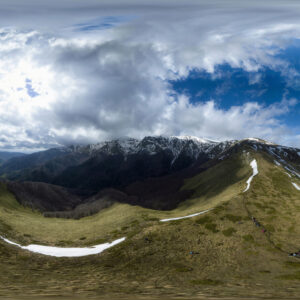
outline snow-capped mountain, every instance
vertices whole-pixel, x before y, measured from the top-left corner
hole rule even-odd
[[[159,136],[155,137],[149,136],[139,140],[140,139],[128,138],[118,139],[85,146],[71,146],[63,148],[65,152],[73,152],[88,153],[93,156],[102,153],[110,155],[123,154],[121,155],[127,156],[142,153],[146,153],[153,156],[161,151],[167,151],[171,153],[173,157],[173,163],[182,153],[196,160],[201,154],[205,153],[209,155],[213,158],[221,149],[224,150],[236,141],[218,142],[206,139],[190,136],[173,136],[169,137]],[[219,150],[214,153],[213,149],[217,147]]]
[[[169,137],[161,136],[149,136],[142,139],[124,138],[88,145],[73,145],[65,147],[56,148],[11,159],[4,163],[0,168],[0,173],[3,178],[15,181],[27,181],[27,183],[19,183],[11,182],[8,186],[23,203],[30,203],[34,208],[48,207],[59,209],[66,206],[63,200],[70,194],[69,190],[65,191],[60,188],[67,188],[76,189],[75,196],[66,204],[70,206],[81,201],[82,197],[92,197],[101,193],[102,197],[112,198],[116,201],[160,209],[170,209],[191,196],[192,191],[181,190],[186,178],[190,178],[214,166],[222,172],[223,161],[227,160],[234,165],[237,158],[244,154],[255,153],[264,157],[272,164],[284,169],[292,177],[300,178],[300,149],[282,146],[255,138],[219,142],[190,136],[173,136]],[[50,207],[48,199],[44,204],[40,199],[52,198]],[[104,207],[109,204],[104,201],[100,206]]]
[[[40,181],[49,183],[53,183],[69,187],[81,188],[96,191],[104,187],[125,185],[135,181],[150,177],[155,177],[170,174],[188,167],[197,162],[203,162],[213,159],[225,151],[235,143],[235,141],[219,142],[188,136],[172,137],[156,136],[158,137],[149,136],[142,139],[125,138],[112,140],[90,145],[73,145],[51,149],[17,158],[11,159],[3,164],[0,168],[0,174],[6,178],[12,180]]]
[[[195,164],[200,165],[211,160],[223,160],[231,156],[234,151],[238,151],[241,146],[246,146],[255,151],[262,151],[270,155],[279,163],[296,172],[295,166],[289,162],[300,163],[300,149],[280,146],[257,138],[252,138],[219,142],[190,136],[147,136],[142,139],[124,138],[88,145],[74,145],[52,149],[20,157],[10,159],[0,167],[0,174],[11,180],[39,181],[56,184],[67,187],[85,189],[96,192],[103,188],[124,186],[146,178],[164,176],[191,167]]]

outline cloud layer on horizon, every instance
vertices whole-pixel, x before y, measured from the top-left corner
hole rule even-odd
[[[283,78],[298,88],[298,71],[287,59],[277,56],[293,41],[300,38],[300,5],[286,1],[284,7],[279,1],[270,6],[256,2],[245,5],[237,1],[228,1],[226,7],[219,1],[187,2],[185,6],[170,1],[139,4],[136,0],[127,5],[106,2],[86,1],[84,6],[72,6],[70,1],[65,0],[49,5],[45,21],[30,18],[30,15],[47,9],[39,6],[32,0],[27,3],[24,16],[18,19],[21,7],[16,8],[19,1],[1,2],[0,25],[0,133],[0,149],[16,149],[28,151],[73,143],[89,143],[124,136],[141,137],[147,135],[193,135],[219,139],[242,138],[256,136],[280,143],[300,147],[300,126],[291,128],[281,119],[292,110],[299,109],[298,100],[287,95],[280,101],[267,105],[253,100],[225,109],[220,108],[214,99],[204,102],[192,103],[187,94],[180,94],[173,90],[170,81],[188,77],[191,70],[203,70],[214,75],[216,66],[226,63],[233,68],[242,68],[251,75],[252,81],[261,80],[255,77],[256,71],[266,67],[281,72]],[[116,21],[103,29],[101,20],[108,16],[117,16],[123,21]],[[84,24],[88,27],[90,21],[94,29],[77,32],[78,24]],[[53,17],[58,10],[57,21]],[[95,23],[96,18],[101,21]],[[5,12],[10,18],[5,17]]]

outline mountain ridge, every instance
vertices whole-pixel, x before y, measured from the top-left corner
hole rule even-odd
[[[1,167],[2,177],[11,181],[8,185],[9,189],[15,194],[19,202],[52,215],[66,215],[68,214],[55,212],[76,210],[76,206],[85,203],[97,202],[95,211],[117,202],[121,202],[159,210],[168,210],[173,209],[193,195],[192,191],[182,190],[185,180],[203,172],[222,161],[231,158],[237,153],[250,151],[262,152],[268,155],[274,163],[282,165],[287,171],[299,177],[300,149],[282,146],[256,138],[219,142],[187,136],[179,137],[160,137],[146,137],[140,140],[129,138],[120,139],[88,145],[74,145],[62,148],[56,148],[32,154],[34,160],[30,161],[30,156],[12,159]],[[18,169],[13,169],[11,173],[3,174],[3,170],[10,164],[14,165],[19,161]],[[53,202],[47,203],[47,193],[53,195]],[[111,191],[102,193],[100,198],[92,198],[103,191]],[[58,196],[64,194],[63,198],[66,203],[62,203]],[[80,215],[85,215],[85,211],[81,210]],[[32,162],[32,167],[28,167]]]
[[[175,137],[159,137],[146,137],[140,140],[130,138],[110,141],[87,145],[73,145],[65,147],[55,148],[44,151],[31,154],[23,158],[10,159],[0,167],[0,175],[4,178],[12,180],[42,181],[57,184],[61,184],[61,179],[55,178],[68,169],[82,166],[84,163],[97,164],[101,161],[113,157],[123,163],[134,160],[143,161],[149,160],[156,161],[160,160],[160,165],[161,171],[157,174],[152,170],[148,176],[162,175],[174,170],[180,170],[199,159],[205,160],[210,159],[231,145],[233,141],[217,143],[212,141],[202,139],[186,137],[181,138]],[[157,159],[153,158],[157,155]]]
[[[19,200],[7,182],[0,185],[0,234],[9,240],[22,245],[32,244],[65,247],[88,247],[126,237],[125,242],[98,255],[78,259],[58,260],[39,255],[0,241],[0,249],[5,257],[1,262],[1,268],[9,272],[2,272],[3,283],[8,277],[23,292],[24,277],[33,288],[37,285],[42,274],[49,276],[43,283],[46,287],[49,278],[62,288],[69,287],[70,279],[75,281],[73,288],[78,292],[77,281],[83,278],[77,274],[84,274],[87,289],[99,292],[99,278],[105,278],[112,290],[137,291],[144,295],[144,290],[157,291],[156,282],[162,282],[161,289],[166,293],[170,292],[169,285],[177,293],[192,295],[209,291],[215,295],[219,292],[228,297],[236,287],[241,287],[240,296],[249,295],[260,286],[259,295],[274,297],[282,290],[292,288],[296,300],[299,293],[299,259],[288,254],[298,252],[300,241],[299,217],[300,213],[299,191],[300,181],[300,158],[298,149],[270,144],[251,139],[236,142],[218,155],[204,161],[198,160],[187,167],[163,176],[142,178],[121,189],[102,189],[97,194],[71,204],[64,188],[37,182],[13,182],[17,190],[25,193],[26,198]],[[45,197],[44,202],[39,197],[49,192],[53,204],[48,211],[42,212],[26,207],[26,203],[43,205],[51,202]],[[59,205],[64,205],[65,209],[56,211],[55,199],[60,200]],[[37,279],[33,281],[28,275],[28,264]],[[49,266],[59,274],[40,267],[45,265]],[[254,160],[258,173],[254,172]],[[129,155],[126,160],[134,158]],[[151,155],[142,157],[148,159]]]
[[[21,157],[12,158],[0,165],[0,176],[8,180],[29,181],[40,181],[72,188],[86,189],[96,193],[102,188],[124,186],[137,180],[167,175],[184,169],[196,163],[202,163],[216,158],[223,159],[226,155],[227,151],[233,147],[246,143],[250,145],[254,150],[264,150],[279,158],[281,154],[293,156],[294,161],[300,157],[300,149],[278,145],[258,138],[251,138],[218,142],[206,139],[189,136],[172,136],[168,137],[162,136],[148,136],[141,139],[128,138],[116,139],[95,144],[83,145],[74,145],[46,150]]]

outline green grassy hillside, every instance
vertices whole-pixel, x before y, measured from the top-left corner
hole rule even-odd
[[[230,199],[239,193],[245,186],[245,180],[251,173],[247,161],[242,157],[237,157],[231,160],[221,162],[197,176],[186,180],[186,182],[182,189],[190,189],[194,190],[194,194],[190,200],[182,203],[177,209],[170,211],[158,211],[142,208],[138,206],[132,206],[125,204],[116,204],[111,207],[106,209],[95,215],[77,220],[57,218],[46,218],[40,213],[24,207],[20,205],[14,197],[6,188],[2,183],[0,187],[0,216],[1,222],[7,226],[10,230],[7,235],[25,243],[37,242],[42,244],[57,245],[67,244],[78,246],[86,243],[91,244],[99,240],[109,240],[126,234],[133,235],[136,231],[136,227],[129,224],[142,224],[146,226],[162,218],[169,218],[181,216],[212,208],[219,204]]]
[[[166,212],[157,211],[121,204],[117,204],[93,216],[75,220],[44,218],[41,214],[22,207],[6,189],[2,184],[0,194],[0,233],[23,244],[35,242],[52,245],[72,246],[85,245],[108,241],[123,236],[128,237],[125,242],[98,255],[79,258],[56,258],[33,254],[0,241],[0,295],[43,295],[48,296],[76,294],[83,297],[103,296],[136,295],[147,298],[146,295],[170,297],[177,295],[188,298],[206,295],[236,297],[248,296],[265,297],[297,298],[300,293],[300,259],[289,257],[287,253],[300,250],[300,192],[291,185],[291,180],[282,168],[275,165],[269,156],[254,151],[248,154],[242,151],[209,167],[206,171],[186,180],[183,189],[192,189],[194,193],[190,200],[183,203],[175,210]],[[192,218],[162,223],[158,219],[177,217],[197,212],[205,209],[213,209],[203,215]],[[245,194],[246,181],[253,172],[249,164],[254,157],[257,161],[259,173],[252,181],[250,189]],[[262,224],[258,228],[251,219],[252,215]],[[293,182],[300,183],[296,178],[292,178]],[[262,228],[267,230],[264,234]]]

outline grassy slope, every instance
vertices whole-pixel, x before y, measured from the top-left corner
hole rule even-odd
[[[219,203],[227,201],[244,188],[244,183],[245,179],[250,173],[249,167],[245,165],[241,159],[231,161],[224,161],[193,178],[186,181],[183,189],[189,189],[196,190],[191,200],[185,202],[176,209],[168,212],[162,212],[124,204],[117,204],[95,215],[77,220],[57,218],[45,218],[38,212],[33,211],[20,205],[12,195],[7,190],[3,183],[0,187],[0,221],[12,230],[8,232],[2,231],[4,234],[24,243],[37,243],[53,245],[73,245],[92,244],[101,241],[110,240],[125,235],[133,235],[136,231],[135,224],[142,224],[143,227],[148,225],[155,220],[172,217],[182,216],[207,209],[212,208]]]
[[[24,207],[19,204],[13,196],[7,191],[5,186],[0,186],[0,227],[1,233],[13,238],[24,243],[37,243],[53,245],[71,245],[76,246],[80,245],[97,243],[115,238],[121,234],[121,228],[126,234],[125,225],[129,227],[131,223],[138,223],[145,219],[147,210],[139,207],[134,207],[122,204],[118,204],[98,214],[78,220],[57,218],[46,218],[40,213]]]
[[[98,239],[111,239],[115,237],[127,235],[127,241],[99,255],[74,259],[59,259],[32,254],[0,242],[0,294],[25,293],[52,295],[73,293],[97,295],[102,294],[162,294],[166,295],[179,294],[188,296],[204,294],[229,295],[275,295],[279,297],[299,295],[300,262],[275,248],[259,228],[255,227],[248,215],[246,208],[267,228],[272,242],[285,251],[291,252],[300,249],[299,215],[300,211],[300,193],[291,185],[289,177],[267,157],[253,152],[250,158],[245,154],[232,160],[224,161],[194,178],[187,180],[184,189],[196,189],[194,197],[172,212],[158,212],[125,205],[116,205],[97,215],[79,220],[46,219],[37,213],[19,207],[14,198],[1,187],[0,231],[25,242],[38,241],[57,244],[78,244],[91,243]],[[217,207],[205,215],[189,219],[164,223],[157,222],[157,218],[179,216],[210,208]],[[255,155],[258,162],[259,175],[254,178],[249,192],[242,194],[246,179],[252,174],[248,164]],[[191,255],[190,250],[200,254]],[[30,236],[23,236],[30,232]]]

